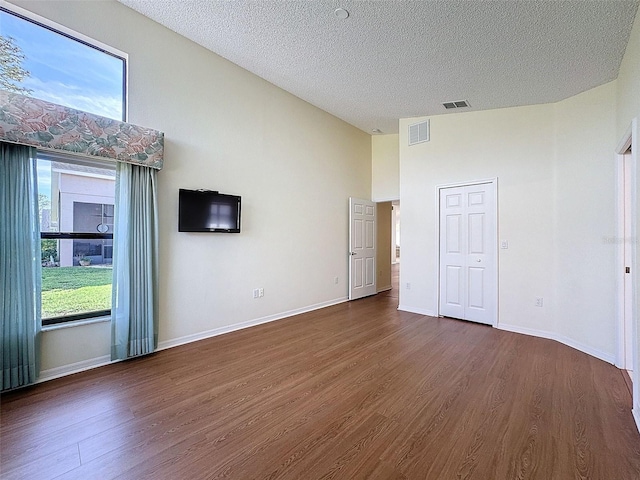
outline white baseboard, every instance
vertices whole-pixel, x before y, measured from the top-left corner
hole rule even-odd
[[[202,332],[159,343],[157,351],[166,349],[200,340],[246,328],[274,321],[334,305],[348,301],[347,297],[342,297],[336,299],[256,319],[247,321]],[[88,370],[120,361],[118,360],[112,362],[109,355],[103,356],[41,371],[38,379],[36,383],[39,383]]]
[[[204,339],[247,328],[308,312],[334,305],[348,301],[348,297],[342,297],[337,299],[332,300],[272,315],[209,330],[171,340],[160,342],[157,350],[162,350]]]
[[[637,428],[640,433],[640,410],[639,412],[640,406],[636,405],[632,410],[632,414]]]
[[[53,368],[41,371],[36,383],[40,383],[73,374],[99,367],[112,363],[110,355],[103,356]]]
[[[437,317],[436,313],[432,311],[420,308],[407,306],[405,305],[399,305],[397,310],[428,316]]]
[[[336,299],[251,320],[217,328],[210,330],[158,343],[158,351],[247,328],[316,310],[348,301],[347,296]],[[545,338],[557,341],[571,347],[609,363],[615,364],[615,355],[603,352],[564,336],[555,333],[501,323],[496,328],[507,331]],[[108,355],[98,357],[42,371],[36,383],[39,383],[88,370],[113,363]],[[433,317],[437,317],[436,313],[429,310],[399,304],[398,310]],[[640,406],[633,410],[634,418],[640,432]]]
[[[377,293],[382,293],[380,292],[388,291],[392,289],[392,286],[385,286],[387,287],[383,287],[377,290]]]
[[[556,333],[501,323],[500,322],[496,328],[503,330],[554,340],[573,348],[595,357],[608,363],[615,364],[616,359],[614,354],[604,352],[562,335]]]

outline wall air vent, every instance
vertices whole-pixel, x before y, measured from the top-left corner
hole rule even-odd
[[[444,102],[442,105],[447,109],[463,108],[470,107],[468,101],[464,100],[460,101]]]
[[[429,120],[427,120],[422,122],[410,125],[409,126],[409,146],[429,141],[430,134],[429,133]]]

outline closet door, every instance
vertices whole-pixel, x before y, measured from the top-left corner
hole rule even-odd
[[[495,323],[497,308],[497,281],[496,274],[497,250],[495,185],[490,183],[440,189],[440,266],[440,294],[439,311],[440,315],[492,325]]]

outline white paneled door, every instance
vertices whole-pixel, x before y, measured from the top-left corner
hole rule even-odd
[[[376,294],[376,240],[375,236],[376,228],[376,205],[371,201],[350,197],[349,201],[350,213],[350,220],[349,239],[350,245],[349,258],[349,300],[352,300]]]
[[[439,268],[440,280],[440,294],[439,311],[440,315],[492,325],[496,324],[497,302],[497,236],[495,183],[490,183],[440,189],[440,264]]]

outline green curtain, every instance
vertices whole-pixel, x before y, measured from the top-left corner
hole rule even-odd
[[[158,334],[158,253],[157,170],[151,168],[124,163],[119,163],[117,168],[116,185],[113,267],[112,330],[111,360],[128,358],[153,352],[157,348]]]
[[[41,279],[40,236],[36,171],[36,148],[0,142],[0,327],[2,336],[1,371],[1,390],[7,390],[35,382],[39,373],[39,345],[41,305]]]

